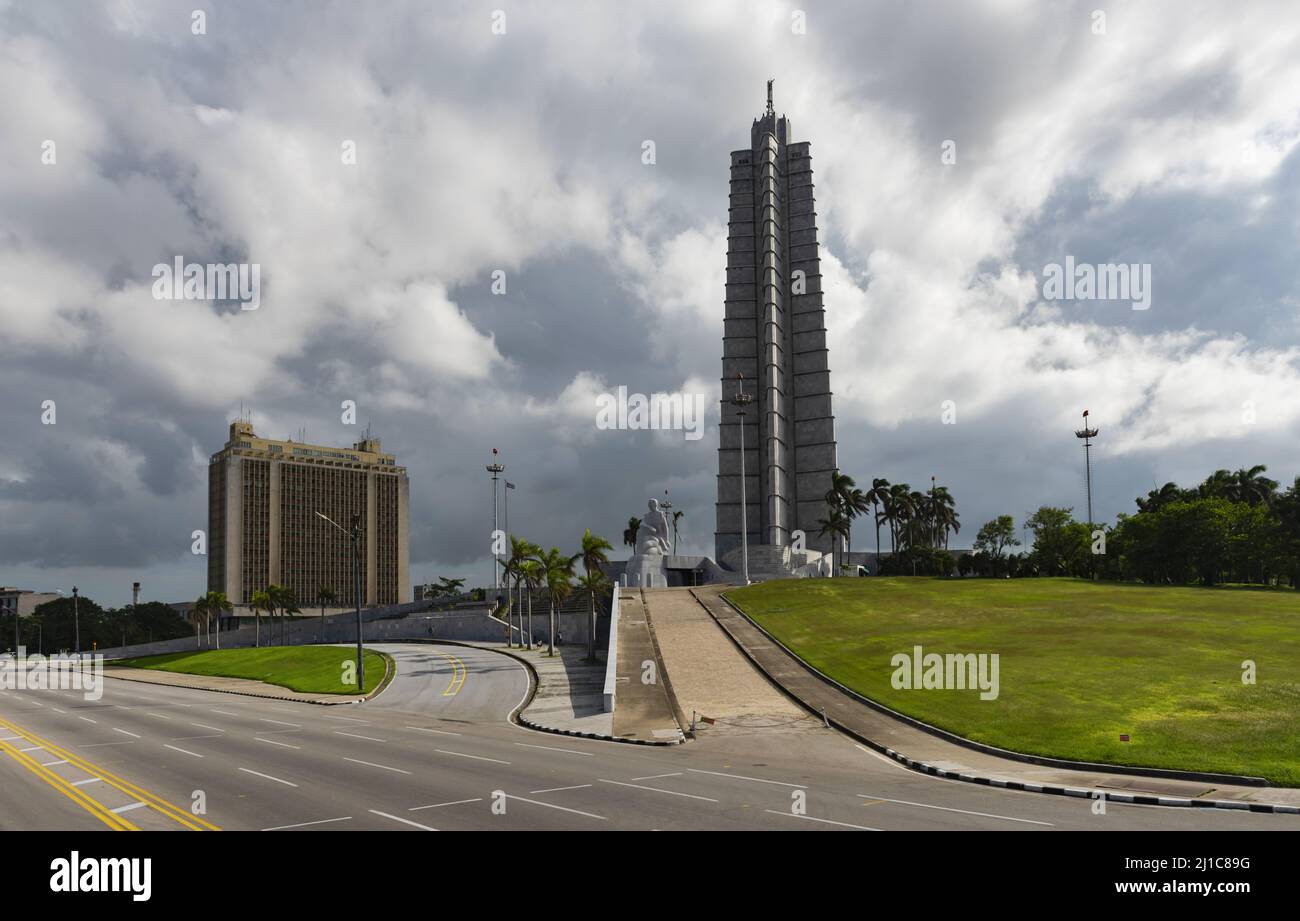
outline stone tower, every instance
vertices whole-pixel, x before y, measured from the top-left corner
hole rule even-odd
[[[765,113],[753,122],[749,147],[730,153],[730,190],[722,371],[722,391],[715,543],[718,561],[741,545],[740,420],[730,400],[741,386],[753,399],[744,416],[744,463],[749,546],[788,547],[794,530],[803,530],[807,549],[830,550],[831,538],[819,536],[817,521],[830,513],[825,499],[837,461],[821,283],[812,167],[808,142],[793,142],[790,121],[774,112],[770,80]]]

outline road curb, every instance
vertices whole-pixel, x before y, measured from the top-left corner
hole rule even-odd
[[[323,706],[343,706],[359,704],[373,699],[385,690],[395,674],[395,665],[387,655],[372,649],[385,660],[385,676],[374,690],[362,698],[336,701],[303,699],[284,696],[272,693],[259,693],[232,689],[205,687],[183,684],[174,684],[162,681],[151,681],[105,673],[103,677],[143,684],[203,691],[213,693],[219,693],[285,702]],[[159,670],[139,669],[156,674],[168,674]],[[131,666],[116,666],[126,668]]]
[[[912,770],[932,776],[980,785],[1021,791],[1142,805],[1193,808],[1213,808],[1275,814],[1300,814],[1300,806],[1249,802],[1236,800],[1207,800],[1139,794],[1118,793],[1106,790],[1038,784],[1000,779],[964,772],[952,771],[911,758],[870,739],[819,710],[814,709],[776,680],[737,638],[725,627],[692,589],[692,593],[736,647],[771,683],[812,715],[822,717],[826,724],[840,731],[880,754]],[[720,593],[718,598],[811,673],[855,700],[917,728],[932,732],[946,741],[957,742],[961,737],[947,738],[950,734],[880,705],[845,687],[805,662]],[[1077,762],[1071,769],[1105,769],[1110,773],[1192,780],[1223,777],[1239,784],[1242,778],[1232,775],[1213,775],[1187,776],[1187,771],[1152,775],[1118,769],[1113,766]],[[982,749],[979,743],[963,740],[970,747],[995,755],[1016,755],[994,748]],[[1028,760],[1034,756],[1022,756],[1011,759],[1056,766],[1070,766],[1069,761],[1061,765]]]
[[[416,640],[412,642],[432,642],[486,650],[504,655],[524,665],[530,675],[530,691],[528,700],[511,713],[510,720],[528,729],[545,733],[628,744],[655,746],[665,746],[681,744],[686,740],[682,737],[672,740],[650,740],[622,738],[614,736],[576,730],[569,730],[544,725],[531,720],[523,713],[533,701],[540,683],[536,669],[528,660],[507,650],[485,647],[463,642],[448,640],[440,640],[428,641]]]

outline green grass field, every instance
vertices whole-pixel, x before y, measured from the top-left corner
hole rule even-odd
[[[356,686],[342,684],[344,661],[355,663],[355,648],[324,646],[294,646],[199,651],[121,660],[109,664],[201,675],[253,679],[305,693],[357,694]],[[371,692],[385,677],[385,659],[380,653],[364,650],[365,692]]]
[[[779,580],[728,592],[726,596],[814,667],[877,702],[965,737],[1019,752],[1091,761],[1262,776],[1275,783],[1300,787],[1300,593],[1290,590],[1140,586],[1066,579],[946,580],[923,578]],[[901,690],[893,688],[891,658],[920,644],[926,653],[999,653],[1000,694],[988,702],[971,690]],[[1257,665],[1257,684],[1244,686],[1242,663],[1249,658]]]

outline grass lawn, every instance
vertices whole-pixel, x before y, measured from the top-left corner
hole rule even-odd
[[[355,664],[355,648],[324,646],[294,646],[197,651],[121,660],[109,663],[134,667],[192,674],[253,679],[305,693],[357,694],[356,686],[342,684],[344,662]],[[371,692],[385,676],[385,658],[378,652],[364,650],[365,692]]]
[[[726,596],[809,663],[876,702],[966,737],[1019,752],[1091,761],[1262,776],[1277,784],[1300,786],[1300,593],[1286,589],[1162,587],[1052,579],[845,578],[775,581],[730,591]],[[986,702],[972,690],[899,690],[891,685],[893,655],[912,652],[917,644],[927,653],[999,653],[1000,694]],[[1243,660],[1257,664],[1256,685],[1242,685]]]

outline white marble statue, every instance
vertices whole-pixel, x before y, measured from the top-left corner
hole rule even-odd
[[[637,531],[635,554],[639,556],[662,556],[670,554],[669,523],[666,514],[660,507],[657,499],[651,498],[648,503],[648,509]]]

